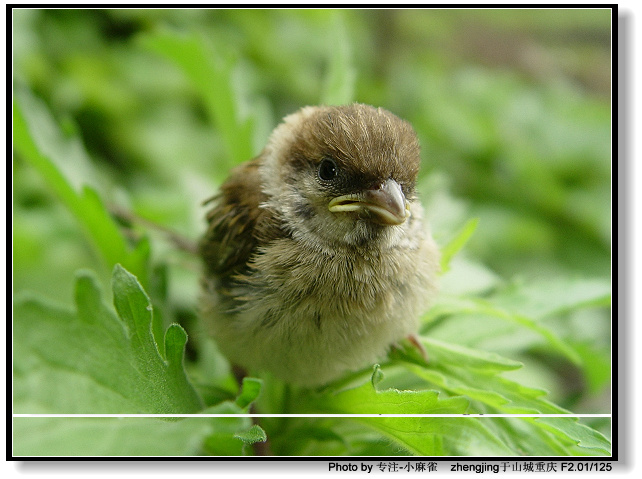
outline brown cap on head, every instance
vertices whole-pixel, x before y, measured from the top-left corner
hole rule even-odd
[[[361,104],[354,104],[345,106],[316,107],[311,113],[302,118],[295,129],[289,150],[282,160],[297,163],[301,167],[311,163],[318,164],[326,157],[332,158],[340,169],[349,172],[351,177],[363,188],[375,187],[391,178],[398,182],[406,194],[413,190],[420,164],[419,145],[414,131],[410,124],[384,109]]]

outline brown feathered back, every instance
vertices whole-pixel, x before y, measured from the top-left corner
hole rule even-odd
[[[260,156],[252,161],[242,165],[233,170],[228,180],[222,185],[218,194],[207,201],[206,204],[213,203],[213,208],[207,213],[208,229],[200,244],[200,252],[206,268],[206,276],[217,277],[220,282],[218,286],[224,289],[234,275],[241,274],[257,243],[257,228],[260,218],[268,212],[259,206],[266,198],[262,191],[258,167],[260,163]]]

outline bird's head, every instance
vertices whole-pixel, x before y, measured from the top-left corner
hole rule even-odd
[[[360,104],[331,107],[306,107],[287,117],[274,131],[263,154],[261,170],[263,188],[269,199],[265,206],[275,210],[290,233],[297,237],[315,241],[321,245],[361,245],[378,241],[390,243],[402,235],[413,209],[415,184],[420,164],[419,146],[415,132],[409,124],[386,110]]]

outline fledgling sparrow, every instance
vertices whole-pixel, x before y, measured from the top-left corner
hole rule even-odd
[[[345,106],[306,107],[289,116],[273,131],[267,145],[257,158],[236,168],[215,197],[208,200],[214,205],[207,215],[209,226],[199,248],[205,265],[204,286],[204,319],[221,352],[234,364],[251,371],[266,370],[285,381],[305,386],[318,386],[380,360],[392,344],[417,332],[419,317],[436,291],[439,251],[423,224],[421,206],[415,195],[415,183],[420,164],[419,145],[412,126],[386,110],[361,104]]]

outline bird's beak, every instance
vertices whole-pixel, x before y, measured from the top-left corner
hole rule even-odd
[[[376,223],[383,225],[399,225],[403,223],[410,214],[409,206],[406,201],[400,186],[396,181],[390,179],[381,184],[378,188],[369,189],[357,194],[350,194],[337,197],[332,199],[329,203],[328,207],[331,212],[356,212],[360,215],[365,217]]]

